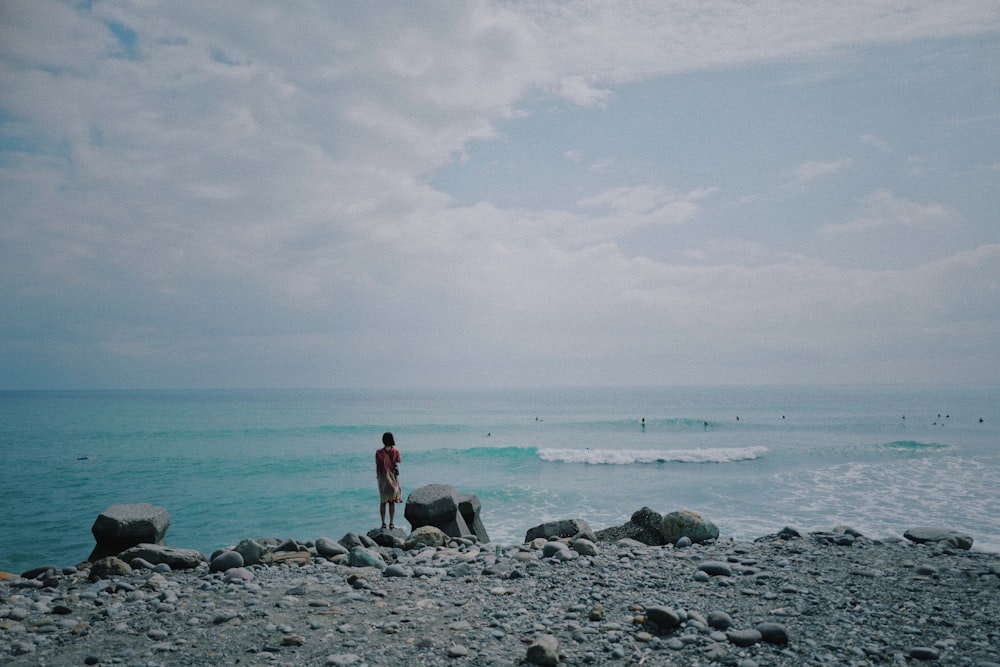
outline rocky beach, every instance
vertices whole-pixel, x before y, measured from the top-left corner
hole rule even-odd
[[[505,545],[482,541],[474,533],[454,538],[429,525],[412,531],[379,529],[334,540],[247,539],[209,555],[147,543],[76,567],[43,566],[0,580],[0,664],[9,665],[370,665],[759,665],[1000,665],[1000,555],[971,550],[969,538],[944,530],[915,529],[902,536],[873,539],[846,527],[810,533],[790,528],[749,542],[705,535],[684,535],[669,544],[654,528],[660,516],[644,507],[622,526],[595,532],[579,519],[540,525],[527,533],[525,544]]]

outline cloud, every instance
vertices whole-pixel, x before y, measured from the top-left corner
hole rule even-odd
[[[753,226],[714,211],[715,180],[629,171],[628,155],[552,144],[551,154],[590,166],[589,180],[563,196],[572,204],[508,210],[484,200],[463,205],[432,185],[433,175],[481,142],[500,142],[528,109],[573,105],[607,115],[612,146],[618,90],[667,74],[813,58],[861,46],[996,32],[1000,24],[995,2],[777,2],[503,2],[373,4],[201,2],[166,3],[5,3],[0,11],[0,309],[0,362],[7,387],[305,385],[722,381],[753,380],[728,374],[735,350],[759,353],[796,350],[800,358],[827,344],[848,359],[851,345],[832,324],[848,321],[855,331],[877,331],[888,309],[916,325],[917,290],[940,278],[938,301],[957,307],[953,294],[964,283],[989,296],[996,258],[992,247],[897,271],[850,269],[772,245],[768,239],[732,236]],[[959,214],[946,203],[918,204],[884,189],[869,195],[858,218],[822,230],[830,239],[883,228],[955,225]],[[855,165],[846,159],[802,163],[787,176],[800,185]],[[670,262],[628,251],[631,236],[652,232],[677,251]],[[664,369],[689,368],[695,358],[715,374],[670,375]],[[933,311],[922,324],[942,326],[946,317]],[[792,365],[771,377],[795,377]]]
[[[857,234],[884,228],[940,228],[953,226],[961,217],[957,211],[941,203],[931,203],[921,204],[897,197],[891,192],[885,189],[879,189],[866,196],[863,201],[864,214],[846,223],[825,225],[819,231],[824,235]]]
[[[576,231],[583,238],[591,242],[618,237],[641,227],[684,224],[693,220],[699,211],[699,202],[709,197],[716,192],[716,188],[701,188],[685,193],[675,193],[662,186],[639,185],[618,187],[578,201],[576,206],[587,211],[587,218],[580,221]],[[584,233],[582,229],[587,229],[590,233]]]
[[[884,152],[891,152],[891,147],[888,142],[870,133],[865,133],[860,138],[860,143],[867,145],[872,146]]]
[[[799,165],[788,174],[788,179],[787,184],[790,186],[801,186],[817,179],[832,175],[840,172],[851,166],[852,160],[847,158],[835,161],[808,161]]]
[[[604,89],[596,89],[592,86],[581,76],[569,76],[561,78],[556,88],[556,94],[580,106],[587,107],[605,107],[608,100],[612,91]]]

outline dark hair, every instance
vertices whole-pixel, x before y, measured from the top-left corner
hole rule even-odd
[[[391,432],[385,432],[382,437],[382,442],[384,446],[387,445],[395,446],[394,440],[393,436]]]

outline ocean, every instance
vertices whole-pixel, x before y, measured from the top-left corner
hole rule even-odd
[[[624,523],[644,505],[661,512],[692,509],[715,522],[723,535],[749,540],[792,526],[806,531],[849,525],[872,537],[900,536],[909,526],[930,525],[954,528],[973,535],[976,549],[1000,553],[1000,387],[866,386],[719,387],[490,389],[72,391],[0,392],[0,570],[19,572],[40,564],[69,565],[85,560],[95,544],[90,529],[99,512],[114,504],[147,502],[167,508],[171,518],[166,544],[209,552],[246,538],[338,539],[348,532],[363,533],[379,525],[374,455],[384,431],[392,431],[403,458],[399,473],[405,495],[423,485],[443,482],[480,498],[484,525],[494,542],[519,544],[528,529],[547,520],[584,518],[595,530]],[[408,528],[399,505],[396,523]]]

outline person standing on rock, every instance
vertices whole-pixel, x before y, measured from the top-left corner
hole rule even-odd
[[[380,506],[381,528],[386,528],[385,518],[387,504],[389,509],[389,528],[394,529],[395,504],[402,502],[401,488],[398,481],[399,470],[398,466],[401,461],[400,452],[395,448],[394,438],[391,432],[385,432],[382,437],[383,448],[377,451],[375,456],[377,477],[380,497]]]

